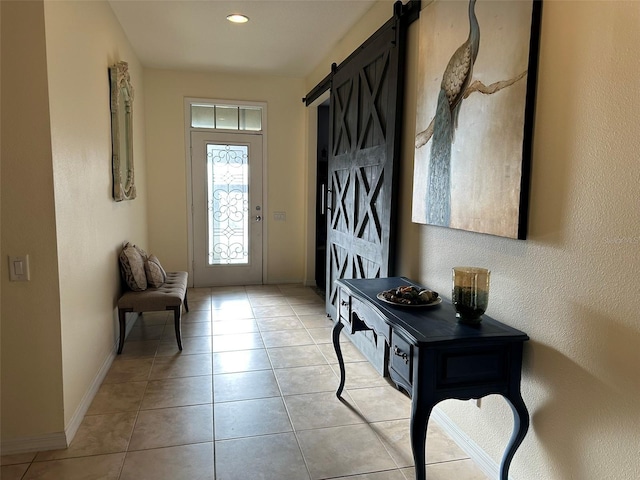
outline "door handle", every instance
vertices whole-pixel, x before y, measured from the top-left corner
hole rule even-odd
[[[258,215],[255,218],[256,221],[258,222],[262,221],[262,216]]]

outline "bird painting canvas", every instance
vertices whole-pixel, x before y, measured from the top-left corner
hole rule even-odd
[[[436,0],[427,4],[421,11],[418,76],[418,103],[416,109],[416,131],[412,217],[414,222],[480,232],[514,238],[523,238],[526,230],[526,198],[528,191],[528,162],[525,142],[526,130],[530,125],[532,112],[531,97],[535,66],[531,37],[538,34],[534,26],[539,10],[533,1],[459,0]]]

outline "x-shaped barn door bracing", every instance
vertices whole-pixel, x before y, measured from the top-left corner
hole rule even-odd
[[[366,119],[361,119],[363,124],[358,141],[358,149],[363,148],[364,142],[367,137],[368,127],[373,124],[383,140],[385,137],[385,130],[382,125],[380,112],[378,110],[378,100],[383,82],[386,77],[389,55],[387,50],[382,57],[382,69],[377,73],[373,87],[371,87],[369,76],[367,73],[367,66],[363,67],[360,72],[360,86],[363,98],[362,103],[370,107],[368,115]]]
[[[358,202],[358,206],[363,206],[366,210],[357,221],[354,231],[355,236],[359,238],[363,236],[364,229],[369,221],[373,222],[374,228],[377,235],[378,243],[382,243],[382,232],[381,223],[377,211],[376,203],[378,196],[383,184],[384,174],[384,169],[377,170],[377,175],[371,187],[366,175],[366,169],[362,167],[356,170],[356,175],[357,185],[361,186],[366,200],[362,198]]]

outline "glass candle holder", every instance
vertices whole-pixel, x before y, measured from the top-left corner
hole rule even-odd
[[[487,309],[488,303],[490,280],[490,272],[488,269],[479,267],[454,267],[452,270],[453,279],[452,302],[456,312],[456,316],[461,323],[465,323],[476,324],[481,322],[481,317]]]

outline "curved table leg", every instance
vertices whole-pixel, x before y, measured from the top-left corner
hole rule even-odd
[[[334,347],[338,361],[340,370],[340,383],[338,388],[336,392],[336,396],[340,399],[345,383],[345,369],[344,362],[339,342],[340,333],[343,328],[343,325],[340,320],[337,320],[334,325],[332,332],[332,338]]]
[[[518,447],[519,447],[525,437],[529,427],[529,417],[528,410],[519,392],[516,396],[510,397],[505,397],[512,410],[514,418],[514,427],[513,432],[502,459],[500,469],[500,480],[508,480],[508,471],[512,460]]]
[[[418,392],[414,391],[412,399],[412,405],[410,429],[410,436],[415,468],[415,480],[426,480],[426,474],[425,459],[426,453],[426,437],[429,417],[432,410],[435,405],[427,400],[421,399],[416,396]]]

